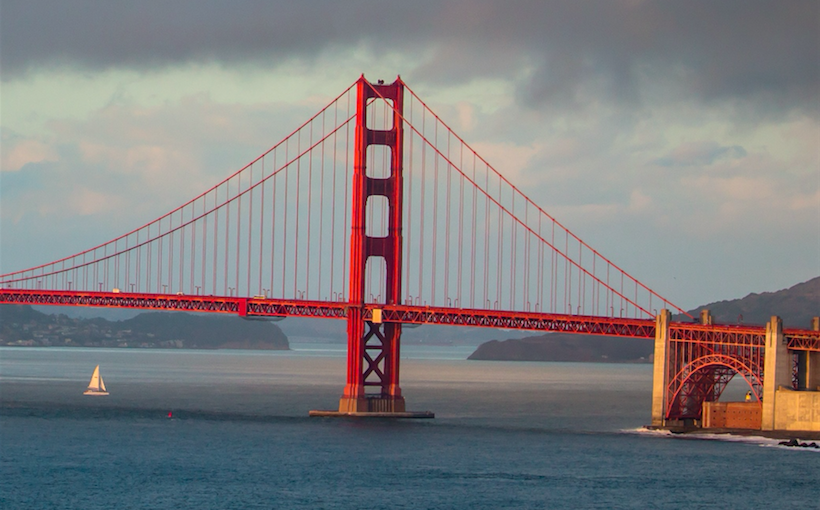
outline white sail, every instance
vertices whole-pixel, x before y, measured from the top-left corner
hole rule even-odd
[[[88,390],[96,391],[100,391],[99,376],[99,364],[95,368],[88,386]]]
[[[99,373],[99,364],[95,368],[88,386],[88,389],[83,393],[86,395],[108,395],[108,393],[103,380]]]

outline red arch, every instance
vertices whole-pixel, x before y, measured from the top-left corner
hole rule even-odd
[[[689,367],[690,371],[686,377],[682,379],[675,390],[673,397],[667,403],[666,415],[668,416],[672,409],[673,404],[678,400],[681,391],[687,381],[697,373],[705,368],[712,366],[721,366],[729,368],[742,376],[751,389],[752,393],[759,403],[762,395],[758,391],[754,383],[756,381],[758,387],[762,387],[762,380],[760,376],[752,370],[752,368],[745,363],[735,358],[725,354],[719,354],[715,353],[699,357],[684,366],[676,374],[673,380],[676,382]]]

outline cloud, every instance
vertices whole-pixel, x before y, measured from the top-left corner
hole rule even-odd
[[[309,58],[333,46],[354,46],[371,37],[376,44],[384,35],[394,32],[389,44],[395,46],[403,33],[408,34],[430,24],[418,24],[418,11],[426,2],[419,2],[411,9],[399,4],[384,6],[374,2],[358,1],[341,3],[330,1],[298,2],[250,0],[239,5],[216,0],[203,1],[183,0],[172,2],[153,0],[138,3],[80,0],[70,3],[49,0],[36,2],[10,0],[3,3],[2,32],[4,40],[2,55],[3,74],[8,77],[42,65],[75,65],[95,71],[113,67],[153,68],[189,62],[220,62],[226,65],[263,64],[274,66],[290,58]]]
[[[48,161],[56,161],[58,156],[56,149],[44,141],[32,138],[23,139],[9,140],[3,142],[4,147],[0,159],[0,171],[5,172],[9,172],[18,171],[26,165],[32,163],[38,163]]]
[[[406,59],[425,55],[415,69],[402,71],[428,83],[460,83],[483,77],[507,76],[518,83],[520,101],[528,106],[555,109],[578,108],[591,101],[608,101],[635,108],[648,101],[738,102],[738,110],[774,116],[797,110],[820,113],[820,47],[816,33],[820,4],[812,0],[747,2],[742,0],[713,1],[596,1],[521,2],[512,6],[505,0],[381,2],[363,0],[294,2],[248,1],[238,5],[229,2],[192,0],[128,2],[5,0],[0,28],[0,70],[5,81],[47,66],[73,66],[95,71],[116,67],[152,69],[192,62],[217,62],[225,66],[276,66],[294,59],[313,60],[321,54],[366,49],[374,59],[390,51]]]
[[[684,143],[675,148],[663,157],[654,160],[655,164],[666,167],[678,167],[712,165],[716,160],[723,159],[739,159],[744,157],[748,154],[745,149],[739,145],[727,146],[722,146],[714,142],[702,141],[696,142]]]
[[[779,231],[778,235],[797,236],[816,227],[817,215],[820,210],[820,180],[800,168],[793,168],[790,162],[762,150],[732,159],[727,158],[689,166],[686,172],[678,172],[666,176],[666,189],[656,186],[653,191],[660,199],[660,210],[676,217],[678,227],[694,240],[711,238],[725,241],[768,237],[767,232]]]
[[[64,256],[71,247],[80,250],[115,237],[155,218],[204,191],[259,155],[287,132],[307,118],[306,109],[315,114],[314,105],[235,105],[214,103],[205,95],[183,97],[177,102],[148,107],[127,103],[111,104],[80,119],[65,119],[49,122],[49,137],[60,141],[58,145],[48,146],[47,158],[30,156],[16,172],[3,172],[0,215],[2,219],[4,267],[28,267],[50,251],[40,238],[46,238],[60,248],[59,256]],[[3,155],[21,163],[27,158],[15,158],[27,147],[39,148],[25,153],[40,154],[45,143],[22,138],[10,151],[3,150]]]
[[[507,143],[501,143],[479,142],[472,147],[478,154],[492,165],[503,165],[503,173],[504,177],[518,184],[518,186],[525,186],[532,183],[528,182],[531,176],[523,176],[524,169],[528,167],[532,159],[541,149],[539,146],[524,146]]]
[[[802,230],[810,230],[820,211],[820,203],[816,200],[820,187],[817,177],[818,153],[810,143],[820,131],[820,124],[805,118],[789,123],[767,123],[754,128],[735,129],[730,122],[716,123],[710,114],[698,125],[676,124],[681,111],[672,109],[633,122],[616,112],[600,110],[594,119],[580,120],[578,116],[559,115],[547,123],[532,119],[522,122],[521,117],[507,112],[519,122],[519,129],[530,136],[526,143],[492,145],[490,163],[524,190],[533,200],[583,238],[598,246],[594,239],[607,237],[606,231],[648,223],[653,235],[662,238],[669,232],[686,232],[687,238],[720,243],[727,241],[760,237],[761,230],[789,232],[790,236]],[[484,155],[486,144],[473,144]],[[692,142],[678,141],[696,136],[702,139]],[[480,135],[493,139],[493,132]],[[476,123],[482,125],[486,119],[480,117]]]

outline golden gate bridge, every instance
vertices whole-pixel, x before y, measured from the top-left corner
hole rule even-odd
[[[734,375],[741,374],[767,418],[765,402],[774,400],[772,383],[802,389],[820,386],[820,325],[809,329],[783,328],[777,319],[765,326],[713,324],[708,316],[696,319],[610,261],[531,200],[464,141],[402,81],[370,83],[362,76],[320,111],[263,154],[210,189],[151,222],[85,251],[31,268],[0,275],[0,303],[11,304],[111,307],[238,314],[245,318],[308,317],[347,320],[348,343],[347,377],[339,408],[341,415],[407,415],[399,381],[401,325],[436,324],[567,332],[653,339],[656,345],[653,423],[661,425],[701,419],[703,403],[716,401]]]

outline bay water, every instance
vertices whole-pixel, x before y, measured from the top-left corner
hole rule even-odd
[[[336,409],[345,378],[346,353],[343,345],[292,344],[292,351],[229,351],[56,348],[0,348],[0,509],[187,508],[202,510],[236,508],[441,509],[557,508],[820,508],[820,450],[781,447],[777,440],[755,437],[670,435],[641,429],[649,421],[652,365],[466,361],[472,347],[404,347],[400,374],[408,409],[437,413],[433,420],[308,418],[309,409]],[[97,363],[111,395],[93,398],[82,394]]]

